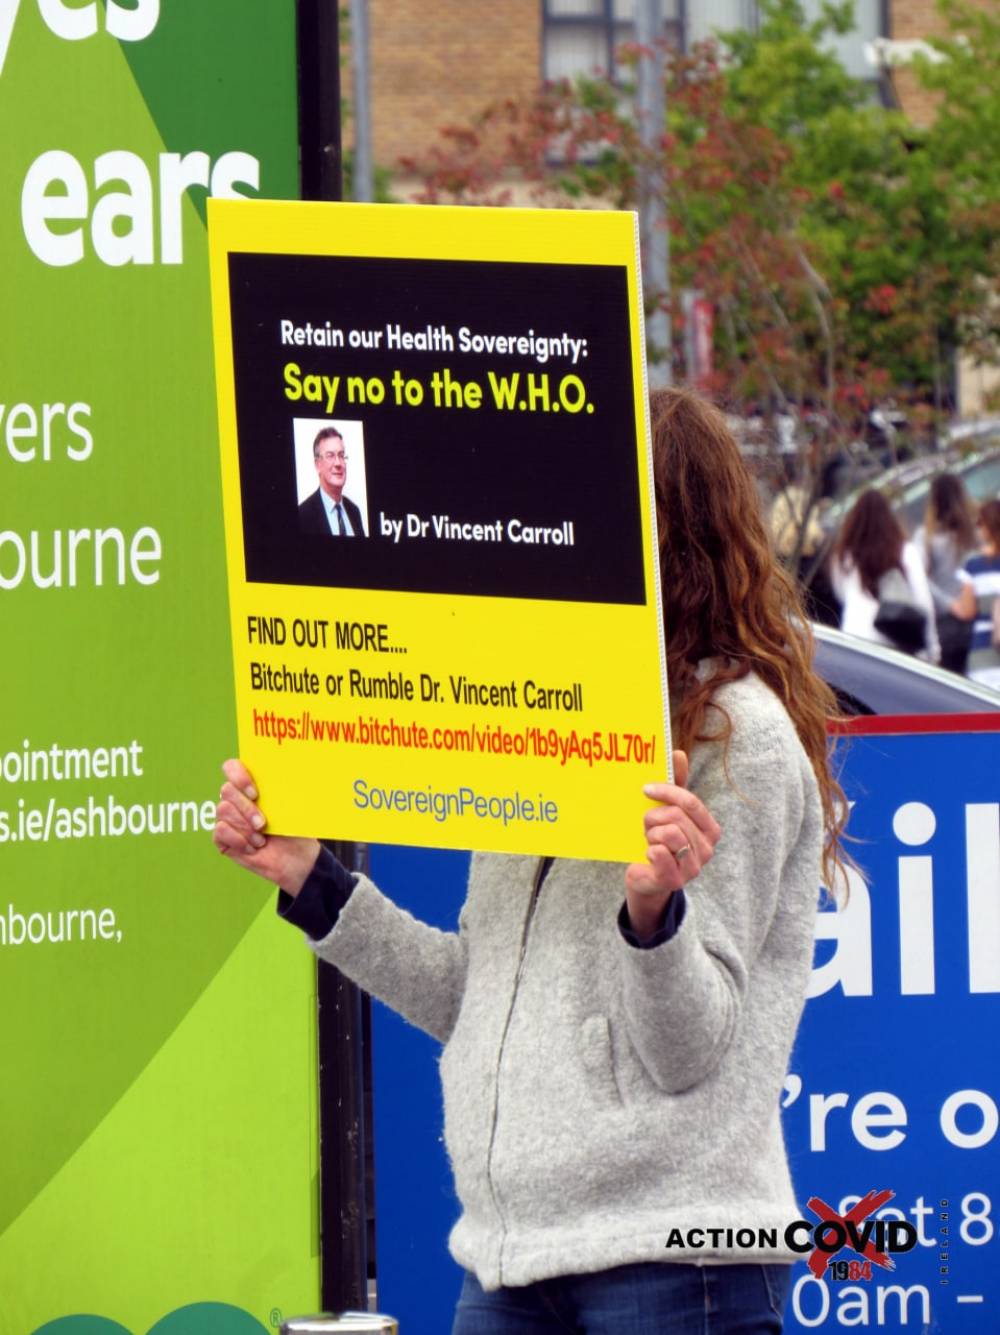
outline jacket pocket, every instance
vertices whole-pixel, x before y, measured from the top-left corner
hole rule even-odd
[[[583,1020],[580,1032],[581,1055],[584,1067],[591,1078],[589,1082],[599,1101],[623,1107],[624,1101],[614,1066],[612,1038],[608,1018],[603,1015],[591,1015]]]

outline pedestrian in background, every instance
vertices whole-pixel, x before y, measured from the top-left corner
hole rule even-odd
[[[935,610],[938,636],[941,648],[940,666],[960,674],[965,674],[970,645],[972,622],[956,616],[951,610],[962,588],[958,572],[976,547],[974,509],[960,477],[948,472],[937,475],[932,481],[923,523],[913,537],[926,571]]]
[[[956,615],[972,625],[972,632],[967,674],[972,679],[1000,689],[1000,628],[996,614],[997,606],[1000,601],[1000,500],[991,500],[981,507],[976,527],[980,538],[980,551],[966,561],[958,576],[963,587],[952,609]]]
[[[776,553],[796,579],[809,619],[828,625],[839,626],[840,608],[830,584],[823,552],[826,536],[819,521],[818,510],[806,489],[789,476],[772,503],[769,520]]]
[[[934,606],[924,565],[914,544],[906,540],[905,533],[882,494],[872,488],[864,491],[844,521],[831,555],[830,572],[833,588],[842,605],[841,627],[845,632],[918,655],[933,663],[938,661],[940,652],[935,623]]]

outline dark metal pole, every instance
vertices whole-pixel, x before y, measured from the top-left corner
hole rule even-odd
[[[297,0],[297,35],[301,198],[305,200],[342,200],[342,166],[339,16],[337,0]]]
[[[366,1185],[368,1131],[365,1101],[365,998],[361,991],[334,967],[320,963],[317,970],[320,1106],[321,1289],[323,1306],[331,1312],[368,1309],[368,1209]],[[354,844],[324,841],[347,868],[356,868],[359,849]]]
[[[368,1306],[368,1214],[366,1190],[365,1052],[363,1044],[365,1000],[358,988],[335,969],[321,963],[317,973],[319,1063],[321,1301],[328,1311],[365,1310]],[[301,199],[306,200],[340,200],[342,196],[342,167],[339,16],[337,0],[297,0],[297,36]],[[349,843],[327,844],[347,867],[354,869],[359,850]]]

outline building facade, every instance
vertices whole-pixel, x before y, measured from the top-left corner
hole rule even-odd
[[[393,173],[393,191],[402,198],[408,194],[406,158],[423,158],[446,126],[468,126],[485,107],[510,97],[527,97],[545,80],[614,69],[616,49],[635,36],[635,0],[391,0],[369,0],[371,124],[374,160]],[[936,0],[855,0],[855,29],[830,41],[850,73],[871,83],[873,96],[898,107],[917,125],[928,125],[934,113],[934,100],[904,63],[907,44],[923,42],[947,30]],[[754,27],[759,21],[759,0],[659,0],[663,37],[686,51],[716,31]],[[994,370],[963,363],[957,368],[958,398],[963,416],[980,412],[1000,381]],[[819,15],[822,0],[802,0],[807,15]],[[974,0],[985,7],[997,0]]]
[[[397,168],[400,160],[425,154],[441,127],[467,124],[486,106],[508,96],[527,96],[544,80],[613,69],[616,49],[635,36],[635,0],[505,0],[501,3],[471,0],[369,0],[372,134],[376,161],[389,168]],[[831,42],[851,74],[876,82],[879,76],[865,54],[874,39],[895,35],[889,23],[902,22],[907,33],[920,30],[922,11],[933,10],[934,0],[893,0],[891,16],[888,0],[855,0],[855,31]],[[685,50],[717,31],[756,26],[759,13],[757,0],[659,0],[663,37]],[[818,14],[821,0],[805,0],[806,12]]]

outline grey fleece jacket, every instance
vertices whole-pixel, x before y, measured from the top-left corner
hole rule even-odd
[[[489,1289],[640,1261],[793,1261],[779,1235],[797,1216],[779,1120],[779,1097],[811,967],[815,912],[820,882],[822,816],[815,777],[785,709],[769,689],[752,676],[721,688],[716,698],[732,719],[733,733],[725,761],[720,742],[702,743],[692,750],[690,783],[723,828],[713,859],[688,888],[688,910],[675,937],[651,950],[636,950],[622,938],[615,921],[624,890],[622,865],[556,860],[536,897],[537,858],[476,854],[457,934],[420,924],[361,877],[331,932],[314,950],[441,1042],[446,1142],[463,1211],[450,1236],[451,1254]],[[665,1246],[673,1229],[777,1228],[778,1250]]]

